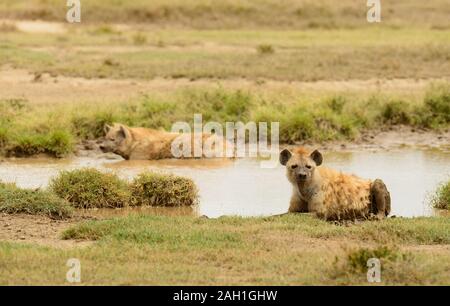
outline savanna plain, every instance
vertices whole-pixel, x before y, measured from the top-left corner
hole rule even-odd
[[[382,23],[367,23],[365,1],[300,0],[150,1],[93,0],[82,2],[82,23],[69,24],[65,19],[67,8],[63,2],[54,0],[3,0],[0,4],[0,164],[33,165],[43,159],[53,164],[86,156],[111,162],[111,158],[96,151],[96,144],[104,135],[104,125],[118,122],[130,126],[169,130],[175,121],[192,122],[194,113],[201,113],[204,121],[279,122],[281,146],[305,145],[331,151],[351,150],[361,152],[400,150],[433,150],[444,156],[450,155],[450,7],[447,0],[382,1]],[[198,206],[198,191],[193,180],[171,174],[147,173],[127,179],[93,169],[72,169],[63,171],[49,182],[30,189],[0,177],[0,285],[66,284],[67,260],[72,257],[81,260],[82,284],[219,285],[367,285],[367,259],[377,257],[382,263],[382,285],[450,285],[450,188],[448,164],[443,164],[441,174],[448,176],[423,201],[435,211],[434,215],[390,218],[379,221],[327,222],[308,214],[288,214],[280,216],[241,216],[229,215],[213,218],[185,212]],[[131,212],[95,214],[95,209]]]

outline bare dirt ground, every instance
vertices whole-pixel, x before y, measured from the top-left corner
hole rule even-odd
[[[63,231],[73,225],[83,220],[81,217],[76,217],[65,220],[54,220],[44,216],[29,215],[23,214],[12,215],[8,214],[0,214],[0,241],[8,241],[32,243],[44,246],[49,246],[59,248],[66,248],[87,246],[91,242],[70,240],[63,240],[59,237]]]
[[[343,150],[347,151],[366,150],[370,151],[391,150],[401,149],[407,147],[421,149],[439,149],[445,152],[450,152],[450,131],[448,130],[439,132],[419,129],[406,126],[396,126],[386,130],[370,131],[365,132],[356,139],[352,141],[335,141],[319,144],[306,143],[307,145],[316,146],[318,145],[326,150]]]
[[[19,31],[27,33],[38,33],[59,34],[67,33],[67,29],[64,24],[56,22],[51,22],[36,20],[27,20],[15,21],[17,20],[0,19],[0,24],[10,25],[15,27]]]

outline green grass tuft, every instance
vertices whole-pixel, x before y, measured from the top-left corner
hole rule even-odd
[[[13,214],[22,213],[36,215],[44,215],[56,219],[62,219],[70,217],[72,213],[72,209],[68,202],[59,198],[55,195],[47,191],[24,189],[19,188],[12,184],[8,184],[0,183],[0,212],[4,213]]]
[[[118,241],[124,243],[130,243],[145,244],[159,247],[164,247],[176,250],[179,249],[214,249],[220,247],[224,247],[228,248],[241,245],[242,241],[240,234],[221,228],[217,228],[211,227],[206,224],[198,223],[195,218],[183,217],[172,217],[169,223],[166,217],[156,216],[132,216],[125,218],[117,218],[109,220],[99,221],[88,221],[75,226],[63,232],[62,239],[95,240],[109,240]]]
[[[163,206],[188,206],[197,204],[198,200],[198,192],[194,182],[190,179],[173,175],[154,173],[141,173],[131,184],[130,187],[132,195],[132,201],[134,205]]]
[[[7,141],[5,145],[6,147],[7,155],[18,156],[29,156],[44,153],[56,157],[62,157],[74,151],[74,138],[71,133],[65,130],[56,129],[45,133],[24,133],[5,138]]]
[[[424,100],[424,108],[422,118],[422,124],[428,127],[444,126],[448,126],[450,122],[450,86],[446,85],[438,85],[440,86],[435,86],[428,91],[426,96]]]
[[[450,210],[450,180],[441,184],[440,184],[436,191],[431,200],[431,203],[432,207],[440,209],[445,209]]]
[[[124,207],[129,205],[150,206],[188,206],[196,204],[198,200],[197,188],[191,179],[168,174],[149,173],[142,173],[129,184],[115,175],[107,173],[103,173],[95,169],[88,169],[82,169],[62,172],[50,182],[49,188],[60,197],[68,201],[76,208],[111,208]]]
[[[347,256],[347,260],[348,264],[352,270],[360,272],[367,271],[367,263],[370,258],[376,258],[380,260],[396,260],[399,255],[397,250],[392,249],[386,246],[382,246],[375,248],[362,248],[349,252]]]
[[[126,183],[119,179],[116,175],[103,173],[95,169],[79,169],[81,170],[65,171],[62,172],[50,182],[49,188],[59,196],[71,203],[71,205],[77,208],[110,208],[123,207],[129,204],[129,194]]]
[[[257,48],[258,53],[262,55],[271,54],[275,53],[275,50],[273,46],[272,45],[262,44],[264,45],[259,45]]]

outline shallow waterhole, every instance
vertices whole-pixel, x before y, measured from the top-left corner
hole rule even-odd
[[[200,192],[200,202],[198,207],[164,208],[148,208],[102,209],[79,213],[103,217],[131,214],[182,215],[205,215],[209,217],[216,217],[224,215],[255,216],[263,216],[283,213],[287,211],[292,188],[285,177],[285,169],[280,165],[275,168],[261,168],[259,159],[220,160],[216,159],[188,160],[132,161],[112,160],[100,156],[95,158],[47,159],[8,159],[0,163],[0,180],[4,182],[15,182],[18,186],[28,188],[46,187],[50,179],[61,170],[68,170],[85,167],[93,167],[103,171],[113,171],[121,177],[129,180],[144,170],[151,170],[191,177],[196,183]],[[362,152],[333,152],[324,154],[324,165],[370,179],[381,178],[387,185],[392,197],[392,215],[408,217],[437,215],[438,212],[429,207],[429,198],[439,183],[450,177],[450,153],[437,150],[416,150],[403,149],[394,151]]]

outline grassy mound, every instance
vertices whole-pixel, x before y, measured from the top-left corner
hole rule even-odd
[[[125,182],[119,179],[116,175],[103,173],[95,169],[79,169],[81,170],[65,171],[62,172],[50,182],[50,189],[60,197],[70,202],[75,208],[110,208],[123,207],[128,205],[130,196]]]
[[[62,172],[50,182],[50,189],[60,197],[68,201],[76,208],[116,208],[130,205],[147,206],[189,206],[197,203],[198,196],[196,187],[194,183],[191,179],[181,177],[168,174],[146,173],[140,174],[130,185],[113,174],[103,173],[95,169],[88,169],[82,169]]]
[[[194,183],[191,179],[172,175],[153,173],[141,173],[130,185],[132,196],[132,202],[136,205],[163,206],[187,206],[196,204],[198,200],[198,194],[197,189]]]
[[[450,210],[450,180],[445,183],[442,183],[437,189],[435,194],[432,198],[431,201],[431,205],[435,208],[442,209],[446,209]]]
[[[24,189],[19,188],[12,184],[8,184],[0,183],[0,212],[11,214],[22,213],[37,215],[43,215],[57,219],[63,219],[71,216],[72,210],[69,203],[53,194],[47,191]]]

